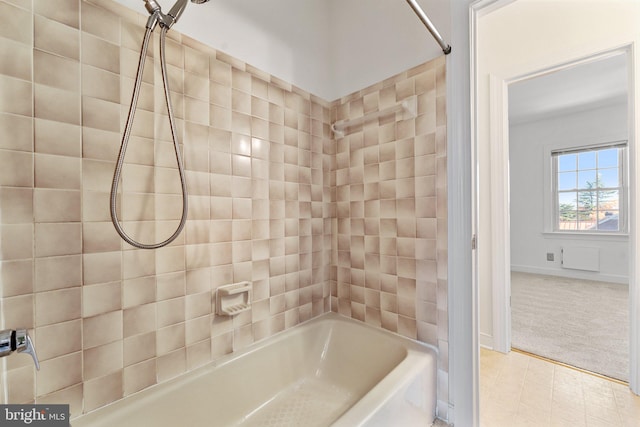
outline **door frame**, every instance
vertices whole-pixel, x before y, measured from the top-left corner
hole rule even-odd
[[[638,395],[640,391],[640,291],[637,282],[637,267],[640,263],[638,247],[638,204],[640,200],[640,175],[636,173],[636,166],[640,164],[640,150],[636,148],[635,137],[639,119],[635,117],[636,103],[640,98],[635,80],[636,63],[637,59],[635,41],[622,46],[618,46],[585,57],[515,76],[490,76],[489,97],[490,106],[489,129],[491,144],[491,198],[485,202],[490,203],[492,231],[490,246],[492,251],[491,267],[493,314],[493,349],[506,353],[510,351],[511,338],[510,276],[509,170],[508,88],[510,84],[623,52],[627,55],[629,82],[628,104],[629,186],[629,215],[629,295],[630,325],[629,384],[632,391]],[[475,85],[472,95],[472,136],[474,175],[475,181],[472,186],[474,202],[478,200],[479,165],[475,147],[478,140],[478,99],[477,86],[478,78],[477,55],[478,43],[476,29],[479,18],[517,0],[480,0],[471,7],[472,32],[471,40],[472,81]],[[473,274],[474,289],[479,290],[478,274]],[[474,224],[479,216],[478,204],[474,203]],[[477,253],[474,259],[474,272],[480,268]]]

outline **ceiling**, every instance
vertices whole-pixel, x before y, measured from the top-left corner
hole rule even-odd
[[[611,105],[627,103],[628,81],[627,58],[623,53],[603,59],[580,64],[563,70],[549,73],[509,85],[509,121],[513,124],[538,120],[553,116],[588,110]]]
[[[380,81],[441,55],[442,51],[405,1],[397,0],[212,0],[201,5],[189,4],[175,29],[204,43],[299,87],[328,101],[332,101]],[[450,0],[417,0],[447,42],[450,38]],[[142,14],[146,14],[142,0],[115,0],[120,3]],[[157,0],[166,13],[174,0]]]

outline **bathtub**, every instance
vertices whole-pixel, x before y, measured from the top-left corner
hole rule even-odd
[[[436,393],[436,349],[333,313],[327,313],[168,382],[160,384],[70,421],[73,427],[179,426],[204,427],[224,426],[261,427],[274,426],[309,427],[404,426],[430,426],[435,417]]]

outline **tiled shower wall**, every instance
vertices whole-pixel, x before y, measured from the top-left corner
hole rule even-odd
[[[331,111],[334,120],[354,119],[388,108],[417,95],[417,117],[403,120],[394,114],[347,130],[345,138],[337,138],[335,169],[331,175],[332,200],[335,210],[333,245],[331,307],[333,311],[435,346],[439,349],[438,395],[438,416],[447,420],[448,384],[447,254],[446,111],[446,78],[444,57],[440,57],[340,100]]]
[[[17,355],[0,359],[0,403],[69,403],[74,417],[189,370],[329,310],[331,246],[330,189],[331,158],[330,105],[290,85],[170,30],[167,42],[168,70],[180,138],[183,142],[189,192],[189,214],[185,232],[168,247],[153,251],[137,250],[122,242],[109,218],[109,190],[130,97],[146,19],[110,1],[51,0],[1,0],[0,9],[0,328],[29,328],[33,333],[42,369],[37,373],[29,356]],[[122,178],[119,210],[125,229],[144,242],[161,241],[174,231],[181,214],[180,186],[172,147],[155,47],[148,55],[139,105]],[[232,319],[213,315],[213,292],[218,286],[246,280],[253,282],[253,309]]]

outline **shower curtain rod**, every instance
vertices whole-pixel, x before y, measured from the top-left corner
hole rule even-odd
[[[451,51],[451,46],[446,43],[431,21],[416,0],[407,0],[407,2],[411,7],[418,17],[426,27],[432,35],[437,42],[441,47],[445,55],[449,54]]]

